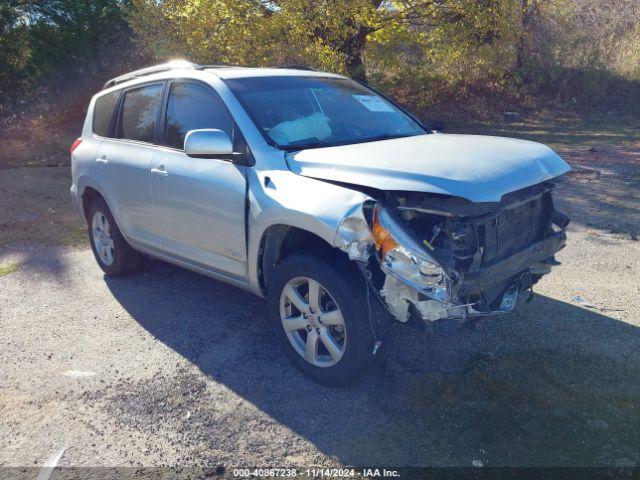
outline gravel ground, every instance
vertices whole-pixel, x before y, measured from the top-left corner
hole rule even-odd
[[[165,466],[206,465],[219,473],[246,466],[475,466],[639,466],[640,462],[640,243],[635,240],[639,217],[636,176],[580,173],[567,180],[560,203],[574,215],[567,248],[557,257],[564,264],[542,280],[531,303],[522,302],[517,314],[487,319],[451,335],[424,335],[399,325],[387,343],[388,361],[369,370],[360,381],[344,389],[323,388],[303,378],[281,355],[272,340],[262,300],[234,288],[157,261],[148,261],[141,274],[121,279],[105,279],[87,248],[49,246],[0,251],[0,263],[18,262],[22,267],[0,279],[0,466],[38,467],[58,453],[61,466]],[[615,203],[605,197],[617,194]]]

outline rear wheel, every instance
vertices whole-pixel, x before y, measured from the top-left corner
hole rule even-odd
[[[92,201],[88,210],[88,230],[91,246],[96,260],[103,271],[110,276],[118,276],[133,272],[138,269],[141,263],[141,256],[127,243],[119,229],[105,201],[98,197]]]
[[[375,299],[370,298],[371,312],[369,310],[365,279],[351,263],[339,258],[332,260],[323,260],[308,254],[296,254],[286,258],[276,266],[268,288],[267,297],[270,317],[277,337],[284,353],[298,369],[316,382],[327,385],[343,385],[352,381],[368,366],[373,358],[374,336],[371,324],[380,319],[371,319],[369,315],[380,315]]]

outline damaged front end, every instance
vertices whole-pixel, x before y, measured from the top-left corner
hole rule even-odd
[[[338,230],[336,244],[358,262],[390,312],[398,321],[405,322],[414,317],[427,321],[457,319],[511,312],[515,306],[520,292],[529,289],[557,263],[553,255],[565,246],[568,218],[554,208],[552,196],[553,182],[544,183],[505,195],[500,202],[474,203],[461,198],[413,192],[387,192],[375,201],[369,201],[344,219]]]

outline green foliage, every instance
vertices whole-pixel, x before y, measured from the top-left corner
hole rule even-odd
[[[5,0],[0,6],[0,111],[18,97],[23,97],[37,86],[41,79],[46,78],[50,81],[53,76],[65,77],[77,70],[92,65],[112,44],[129,32],[123,11],[129,4],[128,0]],[[19,89],[19,95],[14,94]]]
[[[30,50],[27,42],[28,34],[28,29],[25,21],[21,14],[19,2],[14,0],[10,0],[0,5],[0,114],[4,104],[3,100],[21,89],[27,81],[24,71],[29,59]]]
[[[0,277],[2,277],[8,275],[17,271],[21,268],[22,264],[18,262],[11,262],[13,263],[9,263],[0,265]]]
[[[380,54],[387,54],[386,62],[398,49],[418,54],[423,62],[438,63],[445,69],[452,65],[469,67],[458,62],[463,56],[479,67],[493,64],[496,52],[488,47],[483,52],[481,46],[497,46],[513,15],[509,0],[433,0],[411,1],[353,0],[281,0],[268,2],[219,0],[207,2],[199,0],[134,0],[129,19],[141,46],[156,57],[166,57],[177,54],[215,62],[305,64],[333,71],[345,72],[358,79],[366,79],[365,55],[373,48]]]
[[[48,0],[44,2],[38,1],[28,2],[26,9],[30,25],[30,40],[32,51],[30,62],[30,73],[35,77],[54,73],[62,66],[72,67],[84,63],[89,59],[102,53],[107,46],[121,35],[125,27],[122,9],[127,2],[113,0]]]
[[[267,17],[268,31],[272,33],[271,39],[279,43],[278,50],[282,63],[305,64],[333,71],[344,72],[358,79],[365,79],[365,67],[363,63],[363,53],[374,32],[381,28],[382,12],[379,8],[381,2],[373,0],[321,0],[313,2],[302,0],[282,0],[277,3],[277,10]]]
[[[640,4],[634,0],[401,0],[5,0],[0,6],[0,109],[12,92],[25,90],[75,69],[91,70],[98,61],[122,62],[121,44],[132,35],[143,58],[159,61],[178,56],[207,64],[282,65],[303,64],[325,70],[345,73],[359,80],[368,80],[389,91],[404,102],[424,109],[439,105],[452,111],[460,107],[484,116],[511,106],[523,107],[541,98],[579,107],[615,102],[630,104],[640,77]]]
[[[263,46],[258,42],[264,37],[262,20],[266,12],[257,1],[213,0],[167,0],[159,2],[155,0],[133,0],[128,19],[136,35],[138,46],[157,61],[177,56],[183,56],[202,63],[233,63],[251,64],[259,61]]]

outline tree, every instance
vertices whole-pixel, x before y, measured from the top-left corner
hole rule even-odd
[[[269,18],[272,26],[281,38],[286,39],[285,50],[313,64],[339,71],[344,70],[352,77],[358,80],[366,80],[366,75],[363,57],[366,46],[372,34],[381,28],[383,23],[382,0],[320,0],[313,2],[302,0],[282,0],[277,2],[277,8]]]
[[[41,93],[54,92],[59,87],[64,90],[70,77],[107,66],[126,57],[122,47],[127,45],[130,32],[123,13],[129,4],[128,0],[4,0],[0,4],[0,111],[4,110],[17,98],[22,102],[37,91]],[[111,47],[118,55],[110,54]]]
[[[138,45],[148,56],[160,60],[176,56],[185,56],[194,61],[207,64],[216,63],[246,64],[263,63],[262,53],[268,48],[269,39],[264,27],[264,18],[269,13],[258,0],[212,0],[208,1],[196,0],[133,0],[128,16],[129,23],[136,35]]]
[[[21,3],[17,0],[6,0],[0,7],[0,114],[10,98],[15,98],[16,90],[20,90],[27,81],[25,70],[29,57],[28,29],[21,8]]]
[[[244,63],[303,63],[322,68],[346,73],[358,80],[366,80],[365,58],[368,47],[388,43],[420,43],[431,36],[431,42],[440,41],[443,45],[455,37],[467,46],[492,44],[500,35],[500,15],[511,0],[314,0],[216,0],[205,2],[198,0],[134,0],[130,21],[143,46],[157,55],[158,51],[185,54],[193,58]]]
[[[29,21],[32,52],[30,65],[34,76],[55,73],[63,65],[69,69],[80,66],[101,54],[104,49],[121,36],[127,27],[124,17],[123,10],[130,2],[122,0],[49,0],[45,1],[31,0],[25,2]]]
[[[305,63],[338,71],[345,71],[356,79],[365,79],[363,55],[372,34],[382,28],[392,27],[393,22],[407,21],[414,16],[413,10],[423,10],[430,1],[422,1],[420,7],[413,5],[405,9],[402,5],[380,0],[319,0],[312,2],[305,0],[217,0],[206,2],[195,0],[133,0],[130,22],[142,46],[151,53],[185,54],[195,59],[205,58],[209,62],[254,63]]]

